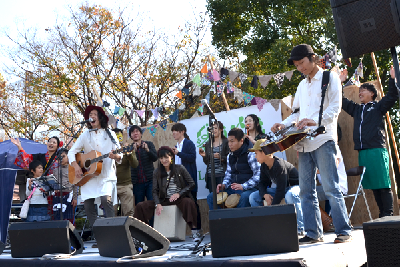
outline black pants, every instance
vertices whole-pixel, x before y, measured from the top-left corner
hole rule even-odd
[[[393,197],[392,192],[390,188],[383,188],[381,189],[373,189],[374,196],[380,212],[379,214],[379,218],[386,216],[393,216]]]

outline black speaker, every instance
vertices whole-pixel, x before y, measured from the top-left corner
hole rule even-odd
[[[278,205],[258,207],[209,210],[209,224],[210,230],[212,255],[214,258],[236,256],[241,256],[265,254],[270,254],[299,251],[299,247],[297,229],[297,224],[295,208],[292,203],[287,205]]]
[[[344,58],[348,58],[372,52],[390,48],[400,44],[400,21],[399,17],[400,9],[400,0],[331,0],[331,5],[340,47]]]
[[[40,257],[46,254],[59,253],[70,254],[73,252],[74,255],[82,252],[84,248],[82,240],[75,228],[69,221],[64,220],[62,221],[25,222],[14,223],[9,226],[9,235],[11,247],[11,255],[13,258]]]
[[[0,241],[0,256],[5,248],[5,244]]]
[[[142,257],[159,256],[164,255],[167,251],[171,242],[160,233],[141,221],[135,218],[127,216],[119,217],[97,219],[94,224],[93,229],[99,251],[100,256],[119,258],[125,256],[137,255],[136,259]],[[136,254],[142,249],[141,255]]]
[[[363,229],[365,240],[365,244],[367,256],[368,267],[381,266],[399,266],[400,262],[400,216],[389,216],[381,218],[372,221],[363,223]]]

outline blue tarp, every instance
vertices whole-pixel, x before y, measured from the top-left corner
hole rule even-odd
[[[0,143],[0,239],[3,243],[6,241],[10,214],[14,188],[17,171],[22,169],[14,165],[14,164],[18,151],[17,147],[9,140]],[[19,138],[22,146],[25,151],[30,154],[43,153],[47,153],[47,146],[24,138]]]

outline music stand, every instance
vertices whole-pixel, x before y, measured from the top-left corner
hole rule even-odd
[[[50,175],[48,176],[44,176],[37,178],[33,178],[34,181],[37,182],[38,187],[39,187],[43,188],[46,192],[60,190],[67,188],[60,183],[58,183],[54,175]]]

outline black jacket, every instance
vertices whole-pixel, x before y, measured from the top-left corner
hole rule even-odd
[[[279,204],[285,196],[286,190],[287,187],[297,185],[299,184],[299,177],[297,169],[290,163],[280,158],[274,157],[275,160],[271,169],[270,170],[265,163],[261,164],[260,172],[259,193],[262,199],[266,193],[267,188],[271,186],[273,181],[277,186],[275,195],[272,202],[272,205]]]
[[[143,166],[143,170],[145,174],[146,178],[146,181],[151,181],[153,176],[154,168],[153,162],[154,162],[158,159],[157,157],[157,153],[155,147],[153,143],[149,141],[141,141],[146,143],[149,149],[149,152],[145,152],[147,151],[141,147],[139,148],[140,152],[140,158],[137,152],[136,153],[136,157],[140,164],[144,165]],[[136,184],[138,179],[137,178],[138,170],[139,166],[136,168],[131,168],[131,172],[132,184]]]
[[[194,181],[189,173],[184,166],[178,164],[174,166],[176,168],[175,172],[177,173],[177,177],[175,177],[175,184],[182,190],[179,192],[180,198],[185,197],[191,197],[193,200],[191,192],[190,194],[191,189],[195,187]],[[167,194],[167,177],[161,178],[160,182],[157,181],[157,177],[158,169],[156,169],[153,174],[153,187],[152,191],[155,204],[160,204],[166,198]]]
[[[397,100],[398,98],[398,92],[393,78],[389,78],[389,89],[387,94],[378,102],[374,101],[364,104],[357,104],[343,96],[342,103],[342,109],[354,118],[354,126],[353,133],[354,149],[359,150],[373,148],[382,148],[386,147],[385,129],[384,127],[385,113],[390,110]]]
[[[244,141],[242,147],[237,150],[229,154],[229,162],[231,170],[231,182],[234,183],[242,184],[248,181],[253,175],[253,171],[250,166],[248,160],[248,153],[249,153],[248,149],[253,147],[252,143],[250,142],[248,138],[244,138]]]

